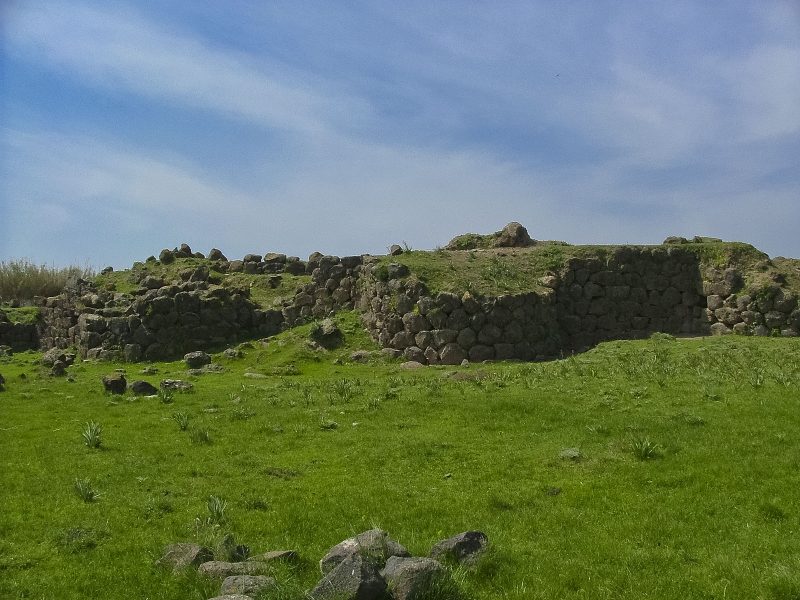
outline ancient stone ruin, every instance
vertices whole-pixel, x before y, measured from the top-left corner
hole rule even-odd
[[[82,280],[74,281],[59,296],[37,299],[41,314],[36,325],[14,325],[0,311],[0,344],[13,348],[75,349],[80,357],[93,359],[156,360],[182,356],[188,352],[227,347],[243,340],[268,337],[287,329],[346,310],[358,310],[366,329],[389,354],[423,364],[443,364],[502,359],[540,360],[585,350],[605,340],[643,338],[655,332],[692,335],[728,334],[797,336],[800,331],[800,313],[795,292],[767,257],[753,267],[760,283],[757,288],[745,286],[749,274],[736,265],[715,264],[702,254],[725,244],[710,238],[673,238],[661,245],[605,247],[574,254],[517,293],[479,295],[468,291],[431,293],[425,283],[401,261],[403,249],[396,246],[387,258],[367,255],[341,257],[314,253],[306,261],[279,253],[249,254],[238,260],[229,260],[216,248],[206,258],[184,244],[173,250],[166,250],[131,271],[136,288],[126,294]],[[470,233],[453,239],[442,252],[443,260],[463,252],[523,252],[568,246],[562,242],[534,241],[522,225],[513,222],[499,232],[485,236]],[[253,300],[247,287],[220,285],[222,278],[242,273],[259,278],[272,288],[296,276],[300,284],[275,304],[263,307]],[[173,264],[181,258],[203,258],[202,263],[180,271],[175,279],[167,280],[148,272],[147,265]]]

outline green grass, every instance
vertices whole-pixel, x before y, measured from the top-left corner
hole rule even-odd
[[[60,267],[36,264],[24,259],[0,261],[0,300],[8,301],[15,300],[25,303],[31,302],[35,296],[52,296],[60,293],[69,279],[74,277],[89,278],[94,275],[94,270],[90,267],[80,267],[76,266]]]
[[[215,358],[227,371],[188,378],[182,362],[159,363],[157,376],[138,375],[139,365],[81,363],[69,368],[74,381],[51,378],[36,363],[39,353],[19,353],[0,365],[8,390],[0,394],[3,417],[0,437],[0,598],[99,598],[204,599],[217,594],[219,585],[192,574],[177,576],[153,565],[167,542],[200,540],[228,553],[296,548],[302,557],[298,565],[275,567],[283,591],[272,598],[300,598],[318,579],[317,561],[332,544],[375,525],[385,528],[416,555],[425,555],[437,540],[470,528],[487,532],[493,549],[476,570],[456,573],[459,591],[466,599],[593,598],[735,598],[792,599],[800,595],[800,448],[800,345],[796,340],[761,338],[656,339],[604,344],[585,354],[550,363],[473,365],[466,369],[437,366],[410,372],[380,358],[369,364],[350,364],[346,358],[354,348],[373,349],[352,313],[340,316],[347,346],[329,353],[307,347],[308,325],[244,349],[243,359]],[[129,379],[191,378],[195,386],[192,393],[175,393],[174,401],[105,395],[100,378],[116,368],[127,368]],[[102,447],[89,451],[80,439],[81,427],[92,420],[103,424]],[[101,497],[88,503],[77,492],[76,481],[86,482]],[[581,461],[560,459],[563,448],[580,448]],[[647,440],[656,454],[637,455],[634,443]],[[194,430],[208,432],[212,443],[192,443]],[[187,414],[190,424],[183,432],[172,415]]]
[[[544,243],[536,246],[525,248],[502,248],[452,251],[444,249],[408,252],[398,256],[380,257],[379,264],[385,266],[392,262],[406,265],[413,276],[421,280],[432,293],[447,291],[461,293],[468,290],[475,295],[495,296],[501,294],[543,290],[538,280],[549,273],[559,273],[570,258],[595,258],[606,261],[619,246],[573,246],[556,243]],[[734,266],[745,275],[745,289],[756,291],[773,284],[773,276],[780,273],[784,276],[790,289],[800,291],[800,272],[797,261],[785,258],[769,264],[767,255],[748,244],[736,242],[708,242],[686,244],[674,247],[695,253],[702,272],[707,268],[723,269]],[[655,246],[638,246],[642,248],[654,248]]]
[[[30,306],[25,306],[16,308],[6,307],[0,307],[0,309],[6,316],[11,323],[22,324],[32,324],[37,322],[40,312],[38,307]]]
[[[407,266],[413,275],[419,278],[431,292],[449,291],[461,293],[468,291],[474,294],[491,295],[529,291],[541,289],[538,279],[551,271],[558,271],[569,257],[590,253],[605,252],[603,248],[550,245],[542,245],[521,249],[512,248],[468,251],[437,250],[433,251],[413,251],[394,257],[381,257],[379,264],[399,263]]]

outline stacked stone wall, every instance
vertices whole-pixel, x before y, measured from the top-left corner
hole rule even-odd
[[[7,346],[16,351],[21,351],[38,348],[39,346],[39,339],[36,324],[11,323],[3,312],[0,310],[0,346]]]
[[[360,308],[365,326],[377,342],[392,354],[427,364],[443,364],[500,359],[539,360],[585,350],[604,340],[646,337],[655,332],[682,334],[714,334],[797,335],[800,325],[797,299],[777,283],[751,296],[742,292],[744,278],[736,269],[702,271],[697,255],[680,247],[622,247],[591,257],[570,259],[561,270],[531,282],[531,291],[487,297],[445,292],[433,294],[401,264],[378,265],[378,259],[367,255],[340,257],[315,253],[305,262],[281,255],[249,256],[239,265],[225,261],[222,270],[250,272],[272,278],[294,271],[311,274],[311,282],[298,287],[294,294],[269,309],[253,303],[247,290],[234,290],[209,283],[209,268],[202,265],[181,274],[181,281],[167,282],[151,275],[143,276],[133,296],[98,290],[88,282],[78,282],[56,298],[41,299],[41,322],[35,336],[42,348],[74,346],[88,358],[123,358],[130,361],[163,359],[256,337],[268,337],[286,329],[345,310]],[[0,322],[0,331],[10,329]]]

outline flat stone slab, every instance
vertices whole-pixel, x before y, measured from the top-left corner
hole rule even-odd
[[[265,591],[276,587],[276,582],[274,578],[262,575],[235,575],[224,578],[220,591],[223,594],[233,595],[237,594],[252,595],[257,595]]]
[[[262,575],[267,571],[267,567],[265,563],[253,562],[236,562],[214,561],[209,561],[202,564],[198,567],[198,572],[205,575],[213,577],[225,578],[238,575]]]
[[[190,566],[196,567],[212,559],[213,555],[212,551],[209,549],[194,543],[175,543],[165,547],[163,555],[156,563],[163,566],[173,567],[174,572]]]
[[[297,559],[299,555],[295,550],[275,550],[249,557],[246,561],[255,562],[262,562],[266,563],[274,561],[292,561]]]

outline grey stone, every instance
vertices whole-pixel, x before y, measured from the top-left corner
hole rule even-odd
[[[440,352],[440,363],[447,365],[459,365],[467,356],[466,351],[457,344],[452,342],[445,345]]]
[[[212,261],[228,261],[224,254],[220,250],[216,248],[212,248],[208,254],[208,259]]]
[[[424,352],[424,356],[428,364],[439,364],[439,355],[437,350],[431,346],[427,346]]]
[[[408,347],[414,345],[416,340],[414,339],[414,335],[408,332],[404,331],[400,331],[391,338],[390,344],[392,348],[399,350],[403,350]]]
[[[785,326],[787,319],[787,315],[781,312],[774,310],[775,311],[770,311],[764,314],[764,321],[766,326],[770,329],[781,328],[779,327]]]
[[[469,360],[472,362],[481,362],[485,360],[492,360],[495,356],[495,351],[493,346],[478,344],[470,348],[468,354]]]
[[[525,227],[517,222],[510,222],[499,232],[494,242],[494,247],[525,247],[533,245],[534,243]]]
[[[129,388],[132,392],[134,394],[138,396],[149,396],[158,394],[158,389],[154,386],[148,382],[143,380],[135,380],[129,384]]]
[[[400,368],[408,370],[412,370],[422,368],[426,365],[418,361],[413,360],[409,360],[400,364]]]
[[[165,379],[160,382],[160,387],[164,389],[180,391],[187,391],[193,389],[194,385],[190,382],[174,379]]]
[[[388,559],[385,567],[381,573],[385,580],[394,600],[422,600],[430,597],[436,593],[442,580],[446,577],[447,573],[442,564],[432,558],[412,557],[401,557],[393,556]]]
[[[731,329],[723,323],[718,322],[710,325],[710,333],[715,336],[726,335],[732,333]]]
[[[175,255],[172,250],[167,249],[163,249],[159,255],[159,261],[163,264],[167,265],[173,263],[175,260]]]
[[[398,256],[402,254],[403,254],[403,249],[400,245],[396,244],[394,244],[390,246],[389,250],[389,254],[392,256]]]
[[[123,351],[124,360],[127,362],[137,362],[141,360],[142,354],[142,349],[140,345],[135,343],[125,344]]]
[[[407,331],[415,334],[430,329],[430,325],[425,316],[411,312],[408,312],[402,316],[402,320]]]
[[[45,366],[52,367],[56,361],[60,361],[68,366],[74,363],[75,355],[59,348],[52,348],[45,353],[40,360],[41,364]]]
[[[282,561],[289,562],[297,560],[299,556],[296,550],[275,550],[273,551],[269,551],[261,554],[250,556],[247,560],[251,562],[262,562],[267,563],[277,561]]]
[[[220,593],[224,595],[242,594],[249,595],[257,595],[272,589],[276,588],[276,582],[274,578],[263,575],[232,575],[225,578],[221,586]]]
[[[64,376],[66,373],[66,369],[67,365],[63,362],[58,360],[53,363],[50,372],[51,375],[57,377]]]
[[[458,335],[458,331],[451,329],[438,329],[432,331],[433,343],[436,347],[441,348],[450,343],[454,342]]]
[[[124,374],[120,373],[114,373],[102,377],[102,381],[105,391],[110,393],[119,395],[124,394],[127,388],[127,383]]]
[[[204,575],[212,577],[225,578],[232,576],[243,575],[261,575],[267,572],[269,568],[266,563],[256,562],[235,562],[217,561],[213,560],[202,563],[198,568],[198,572]]]
[[[196,369],[211,363],[211,356],[203,351],[196,351],[185,354],[183,359],[189,369]]]
[[[468,327],[461,330],[458,334],[456,341],[460,346],[466,350],[470,349],[475,344],[477,340],[477,336],[474,330]]]
[[[387,586],[385,581],[379,572],[379,567],[372,561],[358,553],[352,553],[346,557],[332,569],[328,572],[311,592],[310,597],[315,600],[382,600],[386,597]]]
[[[318,343],[324,348],[329,349],[333,349],[341,345],[344,340],[342,332],[332,319],[326,318],[313,328],[310,336],[312,340]]]
[[[582,458],[582,454],[578,448],[566,448],[561,450],[559,454],[559,458],[576,462]]]
[[[400,279],[408,276],[410,272],[409,268],[405,265],[396,263],[390,263],[387,267],[388,279]]]
[[[386,531],[379,529],[373,529],[361,533],[351,538],[344,540],[330,549],[320,561],[320,570],[324,574],[329,572],[348,557],[357,554],[367,557],[382,568],[389,556],[410,556],[406,548],[391,538]]]
[[[715,311],[723,306],[723,299],[720,295],[712,294],[714,295],[709,295],[706,299],[708,309]]]
[[[404,349],[403,353],[405,357],[408,361],[414,361],[423,364],[427,362],[424,352],[422,349],[416,346],[411,346]]]
[[[168,545],[165,548],[162,556],[157,562],[158,565],[170,567],[175,571],[188,567],[196,567],[213,559],[212,550],[194,543],[178,543]]]
[[[439,560],[459,563],[468,566],[475,565],[488,548],[488,538],[483,532],[477,531],[467,531],[439,542],[433,547],[430,553],[430,557]]]

